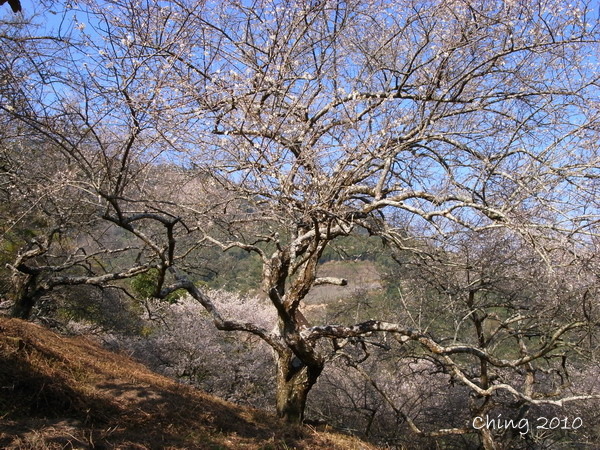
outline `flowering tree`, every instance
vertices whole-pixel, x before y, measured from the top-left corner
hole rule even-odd
[[[36,103],[30,112],[17,113],[3,104],[3,113],[42,133],[87,175],[81,188],[102,219],[122,229],[132,240],[133,264],[115,273],[125,276],[153,267],[158,273],[155,296],[164,297],[177,289],[186,289],[211,315],[218,329],[253,333],[274,348],[277,362],[277,412],[289,421],[302,421],[307,396],[331,355],[353,341],[366,346],[365,336],[387,333],[430,354],[457,380],[485,400],[504,392],[528,403],[542,402],[532,383],[498,383],[489,371],[532,367],[596,321],[592,314],[562,316],[531,345],[523,345],[522,314],[508,310],[492,319],[515,336],[516,353],[490,347],[484,338],[471,342],[449,341],[403,323],[372,320],[351,325],[308,325],[299,309],[310,290],[320,284],[346,285],[348,280],[318,277],[319,260],[325,248],[338,238],[363,229],[400,249],[452,258],[461,256],[460,245],[471,245],[466,237],[494,231],[540,258],[550,271],[570,253],[592,254],[598,219],[598,19],[585,1],[574,7],[562,1],[516,2],[407,1],[291,2],[287,1],[139,3],[113,0],[80,3],[86,22],[75,12],[66,12],[73,25],[70,45],[56,54],[38,52],[25,82]],[[262,262],[262,287],[278,317],[275,329],[224,317],[210,296],[194,284],[189,257],[205,244],[255,253]],[[465,294],[476,329],[489,323],[478,287]],[[487,449],[494,446],[489,430],[480,430]],[[488,368],[472,375],[473,361]],[[445,271],[432,260],[425,267]],[[445,433],[469,432],[461,427]]]

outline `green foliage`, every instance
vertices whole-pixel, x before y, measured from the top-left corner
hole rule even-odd
[[[381,239],[375,236],[370,236],[364,233],[355,233],[349,236],[344,236],[336,239],[326,248],[321,257],[320,263],[324,263],[329,261],[346,260],[376,261],[384,257],[385,253]]]
[[[45,313],[45,317],[51,317],[62,325],[71,322],[82,323],[101,330],[108,330],[124,335],[141,335],[143,331],[143,323],[140,319],[141,307],[119,290],[115,289],[103,289],[93,286],[82,285],[65,287],[54,291],[47,305],[51,310]]]
[[[205,260],[204,264],[207,270],[199,276],[200,280],[204,281],[209,288],[216,289],[224,289],[230,292],[238,292],[244,294],[254,291],[259,288],[261,282],[262,272],[262,262],[257,255],[238,248],[233,248],[224,253],[219,249],[211,249],[203,252]]]
[[[130,280],[130,286],[139,299],[144,299],[153,297],[155,294],[158,282],[159,272],[157,269],[149,269],[147,272],[137,275]],[[169,294],[164,300],[170,303],[174,303],[185,294],[185,291],[180,289]]]

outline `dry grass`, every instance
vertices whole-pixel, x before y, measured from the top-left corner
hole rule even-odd
[[[318,275],[322,277],[334,277],[347,279],[348,283],[346,286],[322,285],[314,287],[304,301],[310,306],[323,305],[351,296],[357,289],[375,292],[382,289],[382,281],[381,276],[374,262],[370,261],[329,261],[322,265],[319,269]]]
[[[231,404],[153,373],[143,366],[121,355],[106,351],[87,339],[64,337],[42,327],[19,320],[0,318],[0,447],[10,449],[267,449],[369,449],[373,447],[349,436],[315,431],[306,427],[290,427],[264,412]]]

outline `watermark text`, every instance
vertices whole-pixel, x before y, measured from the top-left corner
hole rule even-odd
[[[565,417],[538,417],[534,419],[524,418],[518,419],[504,418],[500,413],[497,417],[488,415],[475,417],[472,422],[472,427],[478,430],[482,429],[497,430],[511,430],[518,431],[521,436],[528,434],[532,429],[549,430],[577,430],[583,425],[583,421],[579,416],[572,419]]]

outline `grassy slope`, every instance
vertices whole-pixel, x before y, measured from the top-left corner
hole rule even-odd
[[[21,320],[0,318],[0,448],[19,448],[42,449],[54,448],[187,449],[284,449],[288,448],[317,449],[370,449],[374,447],[347,436],[286,425],[264,412],[234,405],[156,374],[124,356],[106,351],[87,339],[64,337],[42,327]]]

